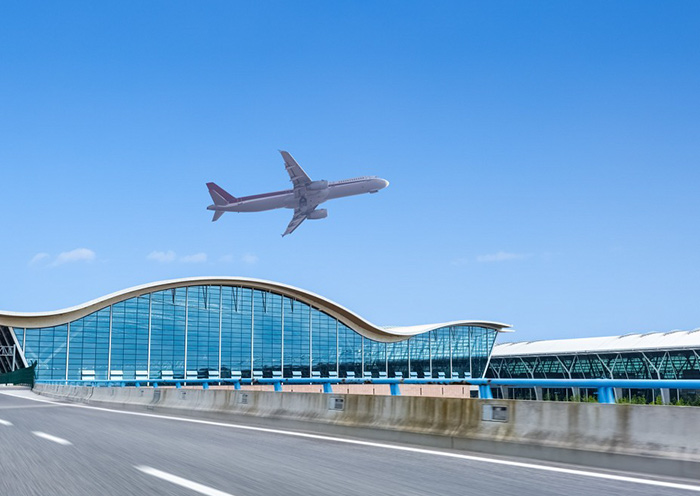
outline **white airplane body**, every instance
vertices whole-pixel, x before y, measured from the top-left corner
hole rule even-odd
[[[285,167],[293,184],[293,189],[261,194],[238,198],[234,197],[214,183],[206,183],[214,203],[206,208],[215,212],[212,221],[216,221],[226,212],[257,212],[283,208],[294,209],[294,215],[283,236],[290,234],[306,219],[321,219],[327,217],[327,209],[316,209],[320,204],[328,200],[367,193],[375,193],[389,185],[388,181],[374,176],[367,176],[330,182],[325,180],[313,181],[304,171],[289,153],[285,151],[280,151],[285,163]]]

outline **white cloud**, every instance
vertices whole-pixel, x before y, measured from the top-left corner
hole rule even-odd
[[[232,263],[234,260],[234,256],[230,254],[228,254],[219,258],[219,261],[225,263]]]
[[[523,259],[528,257],[530,255],[524,254],[510,253],[508,252],[500,251],[496,253],[477,256],[476,260],[479,262],[499,262],[512,260]]]
[[[178,257],[176,253],[172,249],[167,251],[154,251],[147,255],[147,259],[162,263],[171,263],[177,261],[183,263],[201,263],[206,262],[208,258],[206,253],[201,252],[199,253]]]
[[[32,258],[28,263],[29,266],[36,266],[40,264],[50,257],[49,253],[41,252],[35,255]]]
[[[202,263],[207,261],[207,257],[206,253],[202,252],[198,253],[181,257],[179,260],[180,261],[184,263]]]
[[[62,265],[67,263],[80,262],[91,262],[95,260],[96,256],[95,252],[89,249],[85,248],[78,248],[73,250],[65,252],[60,253],[56,258],[51,264],[51,266],[57,266]]]
[[[255,254],[247,253],[241,257],[241,260],[245,263],[251,265],[255,264],[259,261],[259,257]]]
[[[176,259],[176,255],[174,251],[169,250],[167,251],[152,251],[147,257],[148,260],[153,260],[162,263],[168,263],[172,262]]]

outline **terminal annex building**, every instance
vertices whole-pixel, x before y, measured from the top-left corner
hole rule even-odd
[[[486,376],[492,378],[515,379],[606,379],[679,380],[700,379],[700,328],[689,331],[653,332],[641,334],[635,333],[617,336],[505,343],[495,346]]]
[[[158,282],[131,288],[64,310],[38,313],[0,312],[0,346],[15,346],[16,356],[0,358],[0,373],[11,370],[13,359],[17,367],[25,367],[37,361],[36,378],[40,380],[114,380],[255,377],[358,377],[479,378],[484,376],[497,335],[511,326],[495,322],[464,320],[435,324],[400,327],[379,327],[332,301],[304,290],[274,282],[246,278],[224,277],[209,278],[199,277]]]

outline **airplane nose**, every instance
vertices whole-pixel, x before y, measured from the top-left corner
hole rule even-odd
[[[389,181],[388,181],[384,179],[378,179],[379,185],[379,189],[383,189],[387,187],[389,185]]]

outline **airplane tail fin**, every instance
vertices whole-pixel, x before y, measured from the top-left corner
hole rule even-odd
[[[213,182],[209,182],[207,185],[210,194],[215,205],[221,206],[236,202],[238,200],[233,196],[231,195],[222,188]],[[215,220],[218,218],[215,213]]]
[[[215,211],[213,216],[212,221],[213,222],[217,221],[225,212],[226,211],[220,210],[219,211]]]

